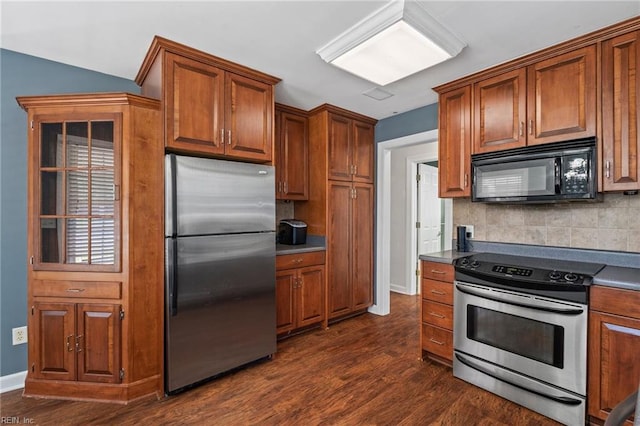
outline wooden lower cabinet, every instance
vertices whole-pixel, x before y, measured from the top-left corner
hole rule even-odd
[[[361,183],[354,183],[338,181],[330,181],[328,185],[329,197],[329,233],[330,265],[328,275],[328,307],[330,319],[352,314],[367,309],[373,302],[373,220],[372,214],[374,194],[373,185]]]
[[[422,261],[421,266],[422,275],[421,294],[422,298],[421,305],[421,320],[420,324],[421,330],[420,336],[421,340],[420,346],[423,360],[427,358],[451,366],[453,358],[453,284],[454,270],[453,265],[435,262]]]
[[[613,408],[639,387],[640,378],[640,292],[607,287],[595,286],[590,288],[591,309],[589,317],[588,390],[588,415],[603,422]],[[634,423],[628,419],[625,424],[630,426]]]
[[[83,303],[43,302],[35,302],[32,313],[35,318],[32,323],[35,327],[33,378],[61,380],[74,380],[90,382],[120,383],[121,309],[120,305]]]
[[[321,323],[326,322],[325,297],[326,292],[325,269],[325,251],[313,252],[278,256],[276,260],[276,285],[277,333],[281,336],[297,330]]]

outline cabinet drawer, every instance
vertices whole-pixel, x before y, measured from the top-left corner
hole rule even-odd
[[[422,302],[422,321],[449,330],[453,330],[453,306],[424,300]]]
[[[317,265],[321,265],[325,263],[325,252],[324,250],[318,251],[295,254],[281,255],[276,255],[276,269],[281,270],[302,267]]]
[[[33,283],[33,295],[39,297],[54,297],[77,298],[96,298],[117,299],[121,298],[121,282],[102,282],[80,281],[65,281],[43,280],[35,280]]]
[[[640,291],[600,286],[595,285],[590,287],[590,309],[592,310],[630,317],[640,319]]]
[[[453,284],[449,282],[437,281],[424,278],[422,280],[422,298],[441,303],[453,305]]]
[[[453,265],[449,264],[434,262],[422,261],[422,277],[425,278],[441,281],[454,282],[454,269]]]
[[[422,324],[422,349],[437,355],[448,360],[453,360],[453,332],[426,324]]]

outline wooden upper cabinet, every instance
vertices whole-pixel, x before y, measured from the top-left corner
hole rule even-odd
[[[640,135],[638,127],[640,126],[640,69],[639,65],[640,57],[640,31],[635,31],[605,41],[602,46],[602,120],[603,142],[603,191],[634,190],[640,189],[640,163],[637,158],[640,150]]]
[[[374,159],[375,155],[374,150],[374,125],[370,123],[357,121],[353,121],[353,143],[352,147],[353,163],[353,181],[369,183],[373,183],[374,179]]]
[[[225,119],[226,143],[225,154],[234,157],[259,161],[272,161],[273,120],[274,98],[272,85],[264,83],[227,72],[226,76]]]
[[[224,111],[222,107],[224,94],[224,71],[216,67],[167,52],[165,68],[167,85],[164,113],[164,118],[166,125],[166,147],[180,150],[193,150],[215,154],[223,154],[225,147],[223,143],[224,136]]]
[[[471,138],[471,86],[465,86],[440,95],[439,100],[439,194],[440,198],[470,196],[470,160]]]
[[[255,162],[273,162],[274,86],[279,79],[163,38],[156,36],[152,43],[135,80],[142,88],[142,93],[146,96],[158,98],[162,101],[165,126],[165,145],[168,149],[189,154],[201,154],[213,157],[227,157]]]
[[[527,145],[550,143],[586,137],[596,136],[596,49],[595,45],[565,53],[539,62],[528,67]]]
[[[526,116],[526,69],[522,68],[474,84],[473,153],[479,153],[525,146],[526,142],[525,126]]]
[[[305,112],[281,105],[276,105],[276,142],[275,146],[276,166],[276,198],[287,200],[307,200],[309,190],[308,165],[309,161],[308,146],[308,119]]]
[[[329,116],[329,138],[328,143],[329,179],[370,183],[374,182],[374,123],[361,121],[338,114],[332,113]]]
[[[352,120],[336,114],[329,114],[329,136],[328,155],[329,179],[351,181],[353,166],[351,156]]]
[[[596,49],[594,45],[548,59],[474,83],[473,153],[478,153],[508,149],[530,145],[550,143],[592,136],[596,135]]]

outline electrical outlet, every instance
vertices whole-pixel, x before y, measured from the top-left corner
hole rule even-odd
[[[27,343],[28,339],[27,325],[22,327],[12,328],[12,343],[13,345],[17,345]]]
[[[466,227],[466,235],[468,239],[473,239],[474,237],[474,226],[472,225],[465,225]]]

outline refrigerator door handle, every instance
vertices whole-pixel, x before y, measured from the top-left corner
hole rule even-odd
[[[167,257],[169,261],[167,274],[169,305],[171,316],[176,316],[178,312],[178,278],[177,274],[178,270],[177,265],[178,260],[177,239],[172,238],[167,247],[168,250]]]
[[[169,220],[171,221],[171,236],[176,238],[177,234],[177,176],[176,157],[173,153],[169,155],[170,167],[170,207],[171,211]]]

